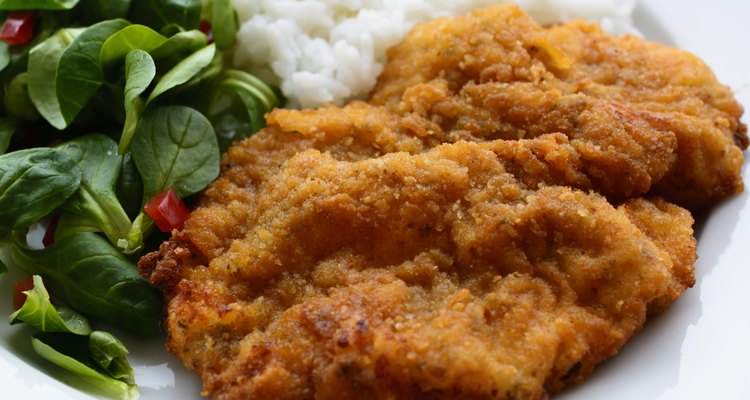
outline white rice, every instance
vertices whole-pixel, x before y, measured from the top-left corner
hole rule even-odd
[[[233,0],[241,22],[237,46],[233,53],[234,64],[280,87],[287,99],[289,107],[316,107],[326,103],[340,105],[351,99],[365,97],[374,85],[385,61],[386,50],[398,42],[417,23],[443,16],[463,14],[480,7],[509,2],[508,0]],[[600,23],[605,30],[615,34],[635,32],[632,22],[632,14],[636,0],[520,0],[516,2],[541,23],[559,22],[577,18]]]

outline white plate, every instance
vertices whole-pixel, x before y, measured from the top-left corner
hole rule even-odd
[[[662,400],[705,399],[750,399],[750,379],[747,374],[750,357],[750,299],[745,297],[750,277],[746,248],[750,247],[750,208],[747,193],[729,200],[714,209],[697,229],[699,259],[696,266],[697,283],[665,313],[649,321],[646,326],[617,356],[601,365],[587,382],[560,395],[555,399]],[[696,54],[712,67],[720,81],[732,87],[741,103],[750,109],[750,26],[750,2],[743,0],[643,0],[636,10],[636,24],[648,39],[678,46]],[[47,399],[79,399],[92,397],[67,384],[81,387],[76,378],[37,359],[30,348],[29,331],[23,327],[9,326],[0,319],[0,384],[4,398]],[[163,338],[142,343],[126,339],[126,344],[133,353],[132,360],[143,399],[199,399],[200,383],[163,349]],[[14,278],[13,274],[0,279],[0,316],[10,315],[10,285]]]

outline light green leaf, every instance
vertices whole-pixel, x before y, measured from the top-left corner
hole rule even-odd
[[[58,68],[58,64],[65,50],[86,28],[69,28],[60,30],[33,48],[29,53],[28,68],[28,87],[30,98],[42,116],[54,127],[58,129],[63,129],[68,125],[62,113],[57,97],[57,89],[56,84]]]
[[[137,24],[128,26],[111,36],[104,44],[101,49],[100,57],[101,63],[106,72],[120,65],[127,55],[133,50],[139,49],[150,52],[159,47],[167,41],[167,38],[146,26]]]
[[[213,44],[197,51],[186,58],[165,74],[159,81],[147,100],[147,104],[151,102],[156,98],[167,91],[188,81],[199,73],[203,69],[211,64],[216,54],[216,46]]]
[[[121,380],[131,385],[135,384],[134,372],[126,357],[130,353],[121,341],[111,334],[103,331],[95,331],[90,335],[89,342],[89,349],[92,359],[101,367],[108,372],[110,376],[116,379]]]
[[[85,337],[74,336],[58,333],[38,333],[32,339],[32,347],[37,354],[51,362],[75,374],[98,388],[119,399],[137,399],[139,395],[137,387],[112,377],[92,361],[89,352],[89,339]]]
[[[120,141],[118,150],[120,154],[124,154],[129,147],[137,125],[145,106],[143,101],[140,96],[149,86],[156,75],[156,67],[152,58],[146,51],[137,49],[132,51],[126,56],[125,67],[125,105],[126,119]]]
[[[207,46],[207,37],[203,32],[196,30],[185,31],[180,32],[172,36],[164,43],[150,53],[157,62],[165,59],[174,57],[182,59],[198,50]]]
[[[67,307],[61,307],[57,309],[51,304],[49,295],[40,276],[34,274],[33,279],[34,288],[28,291],[25,291],[26,299],[22,307],[9,316],[9,322],[11,325],[24,322],[43,332],[64,332],[79,335],[87,335],[92,332],[87,319],[82,315]]]
[[[211,0],[211,23],[214,41],[219,49],[225,50],[230,48],[234,45],[236,33],[238,29],[238,21],[232,4],[232,0]]]

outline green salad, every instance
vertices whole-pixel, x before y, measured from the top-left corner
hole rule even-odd
[[[137,337],[152,337],[160,332],[162,305],[160,294],[139,275],[135,262],[142,253],[152,250],[173,230],[181,227],[189,213],[186,202],[219,175],[219,155],[233,142],[246,137],[264,127],[264,114],[283,101],[277,91],[248,73],[226,67],[223,54],[233,46],[238,23],[230,0],[0,0],[0,105],[0,273],[16,267],[29,275],[28,280],[15,286],[20,303],[8,322],[30,324],[38,332],[30,339],[32,348],[42,357],[70,371],[116,397],[131,398],[139,396],[123,343],[109,333],[92,329],[87,318],[119,328]],[[28,233],[33,226],[45,229],[43,244],[29,242]]]

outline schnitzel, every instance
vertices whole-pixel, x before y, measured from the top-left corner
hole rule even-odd
[[[748,146],[747,127],[738,121],[743,111],[729,88],[719,83],[710,69],[697,57],[685,51],[629,36],[609,36],[594,25],[578,22],[544,28],[516,7],[492,7],[464,17],[446,18],[419,25],[399,44],[388,50],[388,62],[371,97],[372,104],[385,105],[401,114],[410,114],[434,131],[452,132],[454,136],[481,140],[523,138],[559,131],[572,137],[581,137],[576,128],[581,116],[603,104],[614,109],[625,118],[634,118],[656,129],[673,132],[677,138],[676,158],[665,177],[655,184],[654,193],[696,211],[742,190],[740,168],[743,162],[742,150]],[[623,124],[621,118],[613,120],[613,124]],[[606,122],[601,128],[609,131]]]
[[[357,161],[339,161],[316,150],[304,150],[291,157],[276,172],[254,185],[249,176],[266,173],[263,164],[237,164],[212,187],[227,196],[223,202],[199,207],[180,234],[141,261],[141,270],[166,292],[168,347],[203,379],[206,394],[213,398],[273,399],[462,398],[538,399],[590,374],[595,364],[612,355],[640,328],[651,308],[668,305],[691,283],[695,244],[690,213],[666,202],[634,199],[615,209],[600,195],[559,186],[536,185],[531,191],[516,159],[506,158],[506,148],[535,142],[498,142],[445,144],[415,156],[403,152]],[[229,166],[255,154],[267,131],[234,148],[225,161]],[[213,236],[234,228],[236,238],[212,255]],[[250,213],[242,224],[228,225],[232,212]],[[660,239],[657,229],[671,229],[669,242]],[[669,224],[653,229],[646,221],[664,220]]]
[[[371,100],[310,110],[275,110],[267,116],[267,129],[231,147],[222,159],[222,174],[203,194],[183,229],[139,263],[140,272],[163,291],[166,302],[167,347],[204,381],[204,396],[225,399],[542,399],[586,378],[599,362],[614,355],[652,314],[663,311],[694,283],[695,243],[691,213],[679,205],[698,210],[742,189],[739,168],[747,138],[739,119],[742,109],[696,57],[630,37],[612,38],[581,22],[542,29],[513,6],[499,6],[419,26],[389,53],[391,58]]]

